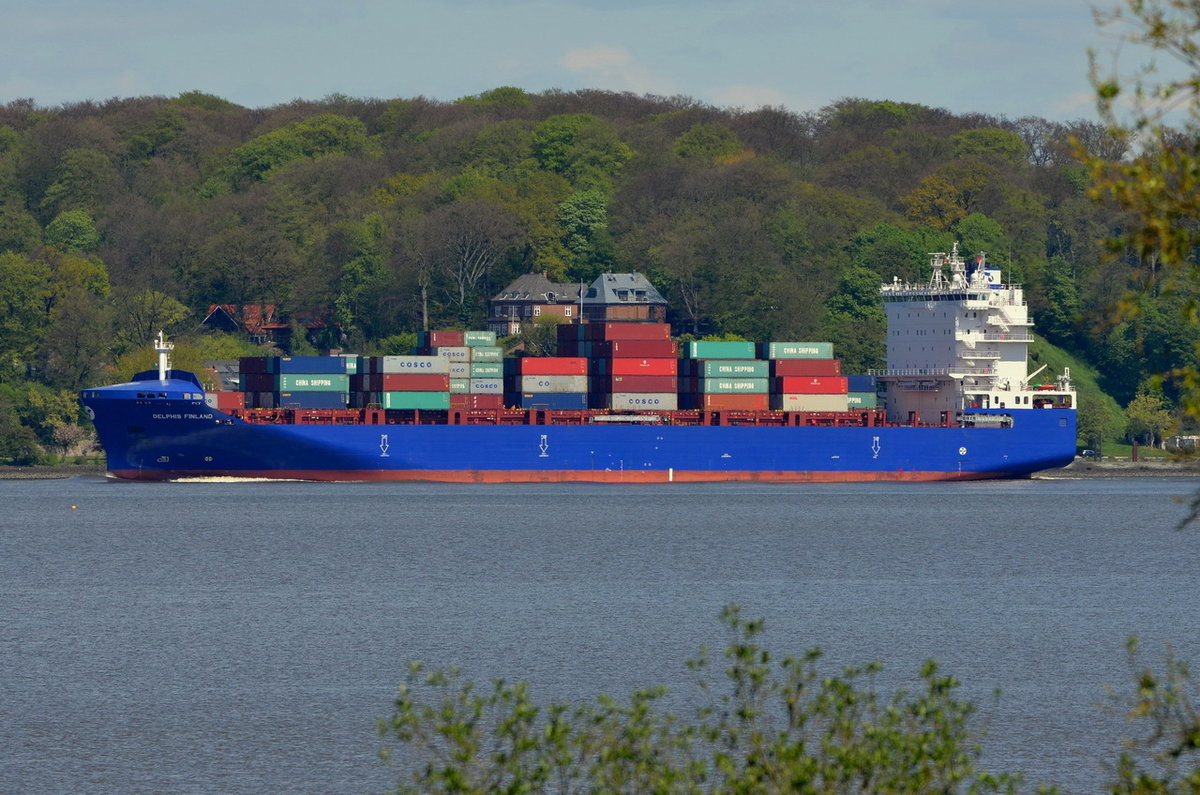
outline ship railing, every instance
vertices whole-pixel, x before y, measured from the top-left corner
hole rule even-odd
[[[1027,332],[1019,331],[1020,332],[1000,333],[993,333],[976,336],[975,339],[984,341],[1003,342],[1021,342],[1030,343],[1034,342],[1033,336]]]
[[[956,367],[952,368],[925,368],[869,369],[868,375],[884,377],[909,377],[932,376],[942,376],[953,378],[965,375],[988,375],[994,373],[995,367]]]
[[[971,360],[997,360],[1002,357],[998,351],[976,350],[970,352],[965,352],[960,355],[960,358]]]

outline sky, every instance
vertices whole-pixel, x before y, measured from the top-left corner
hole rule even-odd
[[[315,100],[333,94],[380,99],[423,97],[446,102],[501,86],[516,86],[528,91],[597,89],[690,98],[709,105],[750,110],[766,105],[808,114],[846,97],[911,102],[961,113],[978,112],[1015,119],[1033,115],[1057,122],[1097,118],[1087,73],[1089,47],[1105,55],[1116,45],[1094,22],[1089,0],[509,0],[105,0],[6,0],[0,31],[0,103],[28,97],[44,108],[85,100],[203,91],[248,107],[267,107],[300,99]]]

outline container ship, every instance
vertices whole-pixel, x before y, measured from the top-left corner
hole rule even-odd
[[[783,482],[934,481],[1024,477],[1069,463],[1076,452],[1075,395],[1067,372],[1044,384],[1027,368],[1031,328],[1022,287],[1008,283],[979,256],[967,262],[955,250],[932,255],[928,283],[891,282],[880,287],[888,322],[887,368],[864,374],[844,374],[828,343],[676,341],[665,323],[605,322],[560,325],[556,357],[504,357],[491,332],[434,331],[422,333],[418,349],[410,356],[247,357],[240,361],[238,392],[206,391],[196,374],[170,367],[171,344],[158,335],[158,368],[140,373],[129,383],[81,390],[81,401],[96,427],[111,477],[140,480],[222,477],[344,481],[549,482]]]

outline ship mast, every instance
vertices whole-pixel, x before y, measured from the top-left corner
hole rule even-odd
[[[174,347],[174,344],[165,340],[164,332],[160,331],[155,341],[155,350],[158,354],[158,376],[160,381],[166,380],[168,371],[171,369],[170,354]]]

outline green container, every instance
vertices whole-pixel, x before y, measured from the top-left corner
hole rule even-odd
[[[344,374],[300,374],[282,373],[277,375],[277,391],[282,392],[315,391],[349,391],[349,376]]]
[[[878,408],[878,399],[876,393],[872,392],[851,392],[847,394],[849,408]]]
[[[470,393],[471,380],[468,378],[452,378],[450,379],[449,392],[452,394],[466,394]]]
[[[471,362],[501,362],[503,359],[503,352],[501,348],[496,346],[479,346],[471,348]]]
[[[492,331],[487,331],[478,330],[474,331],[464,331],[464,345],[472,347],[483,346],[495,346],[496,342],[496,334]]]
[[[504,368],[502,362],[478,362],[476,361],[471,363],[470,370],[470,378],[499,378],[504,376]]]
[[[769,378],[699,378],[697,382],[697,391],[703,394],[766,394],[769,390]]]
[[[752,342],[708,341],[694,341],[687,344],[685,355],[691,359],[756,359],[756,344]]]
[[[772,342],[761,345],[764,359],[833,359],[833,347],[831,342]]]
[[[449,408],[449,392],[432,392],[401,391],[397,392],[385,392],[375,393],[379,400],[373,401],[378,403],[385,409],[423,409],[428,410]]]
[[[769,362],[755,359],[745,359],[725,360],[705,359],[696,362],[694,376],[709,378],[719,378],[723,377],[739,379],[752,378],[766,378],[770,377]]]
[[[365,372],[365,367],[362,366],[360,357],[356,355],[343,355],[342,357],[345,361],[345,374],[352,375],[361,372]]]

